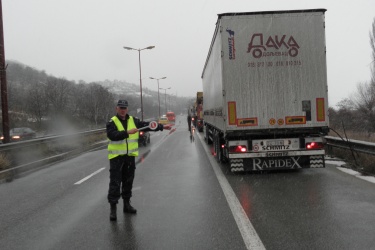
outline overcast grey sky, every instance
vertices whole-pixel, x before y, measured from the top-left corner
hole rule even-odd
[[[143,86],[157,91],[157,82],[148,77],[160,78],[165,76],[168,78],[160,81],[160,87],[166,88],[171,87],[170,93],[182,96],[194,96],[196,92],[202,90],[201,75],[213,34],[218,13],[326,8],[326,29],[329,99],[330,106],[334,106],[342,99],[348,97],[356,88],[357,83],[370,80],[371,51],[369,40],[369,32],[375,16],[375,0],[265,0],[261,1],[241,0],[140,0],[136,1],[118,0],[2,0],[6,59],[20,62],[55,76],[77,81],[82,80],[88,82],[117,79],[139,84],[138,51],[124,50],[123,45],[138,49],[153,45],[154,49],[141,51],[141,61]]]

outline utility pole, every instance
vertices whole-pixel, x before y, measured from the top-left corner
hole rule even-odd
[[[2,119],[2,123],[4,140],[3,141],[4,143],[8,143],[10,141],[9,128],[8,102],[7,91],[6,70],[5,59],[4,38],[3,22],[2,7],[2,0],[0,0],[0,70],[1,92],[1,97]]]

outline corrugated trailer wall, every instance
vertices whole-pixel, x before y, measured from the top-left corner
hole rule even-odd
[[[222,92],[223,94],[223,80],[222,63],[223,63],[221,54],[222,46],[221,34],[219,30],[214,37],[212,42],[212,46],[210,51],[210,55],[207,60],[205,70],[205,72],[202,76],[203,84],[204,106],[203,104],[204,116],[204,121],[214,125],[221,130],[225,130],[225,123],[223,117],[219,115],[215,115],[220,109],[223,113],[223,108],[224,102]]]

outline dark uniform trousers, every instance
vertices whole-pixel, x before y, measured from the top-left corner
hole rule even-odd
[[[108,197],[108,202],[112,204],[117,204],[121,196],[125,200],[129,200],[132,195],[132,189],[135,173],[135,156],[122,155],[124,156],[118,156],[114,158],[110,159],[110,179]]]

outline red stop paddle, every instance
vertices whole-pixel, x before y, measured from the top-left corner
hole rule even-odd
[[[151,121],[148,126],[140,128],[137,130],[140,131],[148,128],[152,130],[156,130],[158,126],[158,123],[155,121]]]

